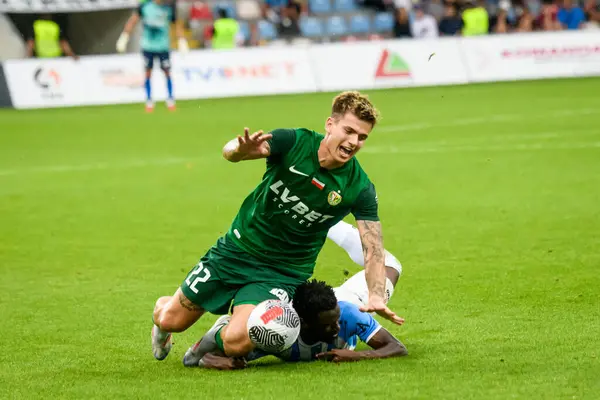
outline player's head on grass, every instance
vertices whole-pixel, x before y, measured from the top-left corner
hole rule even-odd
[[[301,329],[300,336],[305,343],[310,344],[320,341],[329,342],[333,341],[339,332],[340,328],[339,324],[340,310],[333,288],[323,281],[311,280],[300,285],[296,291],[293,300],[293,305],[301,320]]]
[[[379,113],[367,96],[355,91],[347,91],[339,94],[333,100],[331,114],[328,118],[325,125],[326,137],[322,142],[319,151],[319,159],[325,168],[337,168],[351,159],[362,147],[379,118]]]

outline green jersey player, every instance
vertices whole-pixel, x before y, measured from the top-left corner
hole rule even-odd
[[[247,320],[253,309],[264,300],[276,298],[287,300],[292,298],[297,287],[312,275],[317,257],[326,239],[328,230],[350,213],[355,216],[363,248],[369,299],[360,311],[377,313],[399,324],[404,321],[387,307],[384,300],[385,276],[385,258],[374,186],[354,156],[363,146],[377,120],[377,111],[366,97],[357,92],[345,92],[334,98],[331,115],[325,124],[326,136],[306,129],[277,129],[266,135],[261,130],[251,135],[246,127],[244,134],[226,144],[223,150],[224,159],[233,162],[266,158],[266,171],[261,182],[244,201],[228,232],[217,241],[190,272],[174,296],[165,296],[157,300],[153,316],[152,343],[155,359],[164,360],[171,347],[171,332],[181,332],[197,321],[206,311],[216,314],[227,314],[231,306],[233,310],[229,324],[211,330],[201,341],[207,352],[218,348],[229,356],[244,356],[254,348],[247,331]]]

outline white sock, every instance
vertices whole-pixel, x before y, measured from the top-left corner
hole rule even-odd
[[[155,335],[158,341],[161,341],[165,340],[170,333],[171,332],[166,332],[161,330],[159,326],[155,324]]]
[[[341,220],[328,231],[328,238],[335,242],[336,244],[344,249],[352,260],[357,264],[364,267],[364,257],[359,232],[357,228]]]

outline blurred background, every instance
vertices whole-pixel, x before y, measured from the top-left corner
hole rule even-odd
[[[321,0],[272,0],[206,1],[178,0],[175,4],[178,18],[184,22],[186,35],[191,49],[212,48],[215,23],[222,19],[234,19],[238,32],[232,47],[304,45],[321,42],[373,41],[391,38],[404,39],[505,34],[516,32],[575,30],[598,30],[600,26],[600,2],[596,0]],[[60,55],[69,54],[69,47],[78,55],[110,54],[116,52],[115,43],[133,9],[141,3],[135,0],[46,0],[42,1],[2,0],[0,4],[0,33],[2,40],[0,59],[5,60],[35,56],[35,28],[44,29],[44,24],[36,25],[36,21],[53,22],[59,27]],[[134,35],[129,51],[137,51],[139,44]],[[134,34],[138,35],[142,24],[138,24]]]

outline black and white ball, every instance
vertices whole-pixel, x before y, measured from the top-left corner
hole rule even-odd
[[[300,318],[290,303],[284,302],[280,300],[271,299],[258,304],[256,308],[252,311],[248,320],[248,333],[251,340],[259,349],[271,353],[276,353],[289,349],[297,339],[300,331]]]

